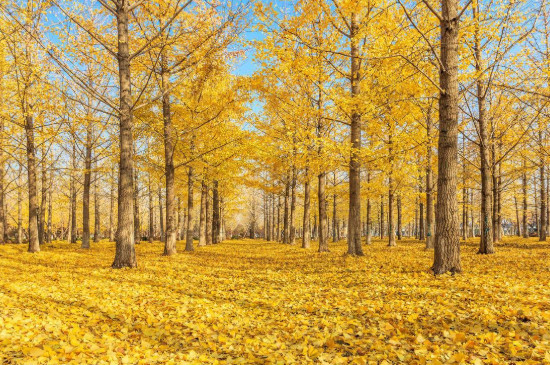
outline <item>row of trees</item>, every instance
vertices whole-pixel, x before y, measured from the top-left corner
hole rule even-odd
[[[492,254],[505,226],[515,225],[514,233],[528,234],[528,196],[535,195],[536,217],[534,225],[542,240],[546,239],[548,173],[547,169],[548,71],[548,7],[546,3],[519,2],[487,3],[443,0],[440,7],[433,2],[297,1],[291,10],[267,6],[256,9],[266,38],[256,42],[256,59],[262,66],[255,76],[258,92],[264,103],[264,116],[258,125],[259,134],[270,149],[261,163],[267,167],[265,180],[260,188],[270,197],[263,202],[266,232],[282,219],[281,241],[293,243],[295,227],[301,226],[303,246],[308,247],[311,233],[319,237],[319,251],[327,251],[328,231],[338,232],[337,208],[333,207],[332,229],[328,223],[329,198],[338,196],[348,210],[346,219],[348,254],[363,255],[361,235],[369,242],[374,231],[387,232],[390,247],[410,223],[409,232],[426,241],[426,248],[435,248],[433,270],[436,274],[461,271],[459,241],[461,236],[480,235],[480,254]],[[299,192],[303,197],[303,223],[296,224],[296,196]],[[528,179],[537,170],[538,187],[527,186]],[[311,205],[315,206],[313,233],[309,221]],[[326,180],[331,173],[341,177],[338,184]],[[373,210],[377,210],[378,229],[373,223]],[[311,194],[312,185],[316,186],[316,197]]]

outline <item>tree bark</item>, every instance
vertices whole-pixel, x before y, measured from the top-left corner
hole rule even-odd
[[[84,174],[83,197],[83,228],[81,248],[86,249],[90,249],[90,201],[91,179],[92,150],[92,125],[91,121],[88,121],[86,132],[85,160],[84,163]],[[90,117],[88,114],[88,120]]]
[[[540,209],[540,224],[539,237],[539,241],[544,242],[546,241],[547,232],[546,231],[546,218],[547,220],[546,213],[547,213],[546,208],[546,197],[545,174],[545,166],[544,161],[541,154],[540,169],[540,202],[541,200]],[[539,137],[542,143],[542,134],[543,133],[539,132]]]
[[[310,189],[309,172],[309,168],[306,167],[305,175],[304,190],[304,204],[303,223],[302,248],[309,248],[311,239],[310,216]]]
[[[318,174],[318,202],[319,218],[319,222],[317,230],[319,239],[319,252],[329,252],[328,243],[327,230],[328,232],[328,220],[326,198],[326,172],[323,171]]]
[[[216,244],[220,243],[220,233],[221,229],[220,214],[220,210],[219,187],[219,182],[216,180],[214,180],[213,185],[213,196],[212,211],[213,209],[212,216],[212,244]]]
[[[398,196],[397,199],[397,236],[398,240],[402,240],[402,211],[401,200],[401,196]]]
[[[436,212],[437,228],[434,245],[434,258],[433,271],[436,275],[448,272],[454,273],[461,271],[459,233],[457,190],[458,122],[458,34],[459,25],[458,12],[459,0],[442,0],[442,19],[440,23],[441,28],[440,57],[443,66],[440,72],[440,83],[441,93],[439,99],[439,123],[438,160],[437,199]]]
[[[170,86],[169,73],[167,69],[166,58],[164,52],[162,56],[161,77],[162,101],[162,106],[164,126],[165,173],[166,199],[166,233],[164,250],[163,255],[168,256],[176,254],[176,213],[175,190],[175,168],[173,158],[174,154],[175,136],[175,130],[172,123],[170,99]]]
[[[119,116],[120,132],[119,145],[120,153],[119,176],[118,211],[118,224],[116,238],[116,251],[112,268],[137,267],[137,262],[135,252],[134,205],[134,190],[133,139],[132,132],[133,126],[131,105],[132,105],[131,89],[130,60],[128,28],[129,1],[118,1],[116,7],[116,13],[118,44],[118,51],[117,55],[119,76],[119,94],[120,105]]]
[[[296,195],[297,173],[296,168],[294,165],[292,170],[291,191],[290,213],[289,222],[289,226],[290,230],[289,235],[289,244],[293,245],[295,244],[296,232],[295,222],[296,210]]]
[[[36,156],[34,140],[34,121],[32,115],[27,115],[25,118],[25,128],[27,144],[26,147],[27,157],[28,187],[29,195],[28,193],[29,205],[29,221],[28,225],[29,233],[29,239],[28,252],[34,253],[40,251],[40,247],[38,233],[38,215],[37,192],[36,160]]]
[[[134,193],[133,191],[134,199],[134,232],[135,244],[139,244],[141,240],[141,228],[140,215],[139,206],[140,208],[139,199],[139,171],[136,167],[134,170]]]
[[[426,163],[426,236],[426,249],[434,249],[434,236],[433,227],[434,223],[433,210],[433,189],[432,154],[433,153],[432,146],[432,130],[431,105],[429,106],[427,118],[427,140]]]
[[[71,176],[70,176],[72,183],[72,189],[70,193],[71,195],[70,199],[71,201],[71,232],[70,243],[76,243],[78,234],[77,229],[77,194],[76,181],[75,174],[78,167],[76,157],[76,147],[73,143],[72,157],[71,155],[72,165]]]
[[[95,178],[96,180],[94,184],[94,206],[95,210],[94,215],[94,237],[93,239],[96,243],[100,241],[101,232],[100,217],[99,197],[98,188],[99,179],[97,176],[97,172]]]
[[[283,227],[283,243],[287,245],[290,241],[289,222],[289,208],[290,182],[288,178],[286,179],[285,186],[284,206]]]
[[[42,245],[45,243],[46,233],[46,221],[45,217],[46,213],[47,197],[47,160],[44,149],[42,149],[42,157],[41,180],[41,201],[39,209],[39,225],[38,223],[39,231],[39,244]]]
[[[393,215],[393,203],[394,199],[393,184],[393,179],[390,175],[389,180],[388,205],[388,246],[393,247],[391,246],[396,246],[395,233]]]
[[[207,223],[206,219],[207,201],[207,186],[205,181],[203,177],[201,184],[201,196],[199,218],[199,241],[198,246],[206,246],[206,233],[207,229],[206,225]]]
[[[348,244],[348,249],[347,253],[351,255],[363,255],[361,240],[361,214],[360,183],[360,172],[361,164],[360,160],[361,140],[361,114],[355,107],[351,114],[350,126],[351,150],[349,166],[349,205],[348,234],[347,238]],[[361,77],[360,70],[361,58],[360,60],[358,41],[359,26],[356,13],[352,13],[350,21],[350,55],[351,69],[350,75],[352,100],[356,100],[360,94],[360,83]]]
[[[109,227],[109,241],[111,242],[115,241],[114,227],[114,223],[115,195],[115,191],[116,185],[115,187],[114,175],[112,178],[110,190],[110,196]]]
[[[339,238],[337,232],[337,198],[336,194],[333,194],[333,209],[332,228],[332,241],[334,242],[338,242]]]
[[[523,174],[521,175],[521,179],[523,191],[523,217],[522,221],[523,229],[522,228],[523,234],[523,238],[527,238],[529,237],[529,233],[527,227],[527,173],[525,170],[527,167],[527,163],[524,159],[523,162]]]
[[[185,251],[194,251],[193,244],[193,227],[194,222],[193,211],[193,184],[194,180],[193,171],[193,167],[190,166],[188,169],[188,214],[187,223],[186,244]]]

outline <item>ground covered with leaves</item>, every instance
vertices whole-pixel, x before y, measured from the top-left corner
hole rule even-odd
[[[433,252],[423,250],[422,243],[411,241],[399,242],[399,247],[389,248],[381,241],[365,248],[366,257],[344,257],[345,244],[332,245],[331,253],[323,254],[293,246],[249,240],[227,242],[171,257],[161,257],[162,245],[143,243],[137,247],[139,269],[115,270],[109,268],[114,255],[114,243],[94,244],[90,250],[80,250],[76,245],[53,243],[37,254],[27,254],[23,245],[0,245],[0,363],[151,364],[160,363],[189,364],[260,364],[319,363],[323,364],[472,363],[550,363],[550,245],[531,240],[509,240],[491,256],[477,256],[474,242],[462,245],[464,274],[435,277],[427,273]]]

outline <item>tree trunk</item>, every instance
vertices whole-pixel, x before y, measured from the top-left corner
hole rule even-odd
[[[289,226],[290,230],[289,235],[289,239],[288,243],[294,246],[296,235],[295,219],[296,213],[296,194],[297,174],[296,167],[293,167],[291,185],[291,196],[290,209]]]
[[[39,209],[39,225],[38,223],[39,231],[39,244],[42,245],[45,243],[46,231],[46,222],[45,218],[47,201],[47,160],[44,149],[42,149],[42,158],[41,181],[41,201]]]
[[[135,253],[134,206],[133,138],[132,134],[133,126],[131,104],[132,106],[131,87],[129,41],[128,32],[129,1],[117,2],[116,12],[118,43],[118,51],[117,55],[119,76],[119,93],[120,107],[119,114],[120,132],[119,145],[120,153],[119,176],[118,211],[118,224],[116,238],[116,252],[112,268],[137,267],[137,262]]]
[[[134,199],[134,232],[135,244],[139,244],[141,240],[141,227],[140,218],[139,205],[140,207],[139,200],[139,171],[136,167],[134,170],[134,193],[133,191]]]
[[[394,198],[393,185],[393,179],[390,175],[389,179],[389,183],[388,204],[388,238],[389,238],[388,242],[388,246],[396,246],[395,233],[393,217],[393,202]]]
[[[290,183],[288,179],[285,183],[284,209],[283,224],[283,242],[284,244],[288,244],[290,239],[289,224],[289,203],[290,187]]]
[[[213,196],[212,211],[213,209],[212,216],[212,244],[216,244],[220,243],[220,233],[221,229],[220,214],[220,209],[219,190],[218,188],[219,184],[217,180],[214,180],[213,185]]]
[[[3,154],[4,146],[3,140],[4,136],[4,121],[3,118],[0,122],[0,244],[4,244],[7,230],[7,226],[5,224],[5,217],[6,213],[4,210],[4,180],[5,176],[4,165],[4,158]]]
[[[333,194],[333,209],[332,228],[332,241],[334,242],[338,242],[339,238],[337,232],[337,198],[336,194]]]
[[[28,225],[29,233],[29,239],[28,252],[34,253],[40,251],[40,247],[38,233],[38,215],[37,192],[36,160],[34,140],[34,121],[32,115],[27,115],[25,118],[25,128],[27,144],[26,146],[27,156],[27,161],[29,200],[29,221]]]
[[[347,253],[351,255],[363,255],[361,243],[361,211],[360,188],[360,172],[361,164],[360,160],[361,140],[361,114],[355,107],[351,114],[350,126],[351,150],[349,168],[349,205],[348,234],[347,238],[348,244],[348,249]],[[350,55],[351,69],[350,75],[352,100],[356,100],[360,94],[360,82],[361,78],[360,69],[361,61],[359,53],[358,38],[359,26],[356,13],[352,13],[350,21]]]
[[[19,182],[17,190],[17,243],[22,245],[23,239],[22,217],[22,199],[23,201],[22,195],[21,188],[22,190],[22,185],[19,180]]]
[[[426,172],[426,230],[426,249],[432,249],[434,248],[433,215],[433,189],[432,154],[433,153],[432,146],[432,132],[431,105],[429,106],[427,118],[427,131]]]
[[[547,213],[546,208],[546,197],[545,174],[545,165],[543,160],[541,156],[540,167],[540,202],[541,200],[540,209],[540,224],[539,237],[539,241],[546,241],[546,234],[547,236],[546,227],[546,218],[547,220],[546,213]],[[539,136],[542,143],[542,134],[543,133],[539,132]]]
[[[94,242],[99,242],[100,240],[101,233],[100,216],[99,197],[98,188],[99,179],[97,176],[97,172],[95,178],[96,180],[94,184],[94,206],[95,210],[94,215],[94,239],[93,237]]]
[[[75,175],[77,167],[78,167],[76,157],[76,147],[73,143],[72,157],[71,155],[72,165],[71,176],[70,176],[72,183],[72,189],[70,193],[71,195],[70,199],[71,201],[71,232],[70,243],[77,243],[77,195],[76,180]]]
[[[206,229],[207,231],[206,224],[207,196],[207,186],[205,181],[203,177],[201,184],[201,199],[200,203],[199,222],[199,241],[198,246],[206,246]]]
[[[190,166],[188,169],[188,212],[187,225],[186,242],[186,246],[185,251],[194,251],[193,244],[193,226],[194,222],[193,211],[193,182],[194,178],[193,173],[193,167]]]
[[[306,166],[305,176],[304,191],[304,202],[303,225],[302,248],[309,248],[311,239],[310,216],[310,187],[309,174],[309,170]]]
[[[162,101],[163,120],[164,122],[165,182],[166,190],[166,233],[164,250],[163,255],[169,256],[176,253],[176,213],[175,190],[175,168],[173,159],[175,139],[175,130],[172,123],[170,99],[170,87],[169,72],[167,72],[165,55],[164,52],[162,56],[161,77]]]
[[[319,222],[317,230],[319,239],[319,252],[329,252],[328,243],[328,239],[327,235],[328,227],[328,219],[326,199],[326,172],[321,171],[318,176],[318,202],[319,218]]]
[[[521,176],[523,191],[523,217],[522,221],[523,229],[522,228],[523,234],[523,238],[528,238],[529,236],[529,232],[527,228],[527,174],[525,170],[527,168],[526,165],[527,164],[525,160],[523,160],[523,173]]]
[[[397,236],[398,240],[402,240],[402,211],[401,200],[401,196],[398,196],[397,199],[397,218],[398,216],[397,223]]]
[[[458,0],[442,0],[441,40],[440,45],[441,49],[440,56],[443,67],[440,71],[440,88],[445,91],[439,94],[439,123],[440,129],[438,147],[438,159],[437,200],[436,213],[437,227],[434,245],[434,259],[433,270],[434,274],[442,274],[449,271],[453,273],[461,271],[457,192],[457,165],[458,143],[458,100],[459,96],[458,87],[458,31],[459,27],[458,10]]]
[[[82,239],[81,248],[86,249],[90,249],[90,200],[91,178],[92,149],[92,126],[91,122],[88,122],[86,130],[86,139],[84,169],[83,201],[83,232]]]
[[[521,228],[520,222],[518,204],[517,197],[514,193],[515,216],[516,214],[516,227],[515,234],[519,237],[521,237],[521,231],[520,226]]]
[[[111,182],[110,193],[110,204],[109,225],[109,241],[111,242],[115,241],[114,228],[114,216],[115,188],[114,175]]]
[[[385,229],[384,220],[384,204],[383,197],[381,194],[380,201],[380,239],[383,239],[384,237],[384,227]]]

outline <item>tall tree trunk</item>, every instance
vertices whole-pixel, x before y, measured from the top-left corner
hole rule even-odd
[[[400,194],[397,198],[397,218],[398,216],[397,223],[397,236],[398,240],[402,240],[402,210],[401,201],[401,197]]]
[[[131,89],[130,60],[128,28],[129,1],[118,1],[116,7],[116,13],[118,44],[118,51],[117,55],[119,76],[119,92],[120,108],[119,113],[120,135],[119,142],[120,146],[119,181],[118,206],[118,224],[116,238],[116,251],[112,268],[137,267],[137,262],[135,253],[134,204],[133,138],[132,133],[133,128],[132,111],[131,107],[132,103]]]
[[[361,114],[355,107],[351,114],[350,126],[351,152],[349,166],[349,205],[348,234],[347,238],[348,244],[348,249],[347,253],[351,255],[363,255],[361,243],[361,214],[360,185],[360,172],[361,164],[360,160],[361,140]],[[359,53],[358,39],[359,27],[356,13],[352,13],[350,21],[350,56],[351,68],[350,72],[351,90],[351,96],[354,101],[360,94],[360,84],[361,76],[360,69],[361,61]]]
[[[164,219],[164,209],[163,204],[162,191],[160,186],[159,184],[157,191],[158,198],[159,202],[159,213],[160,233],[160,240],[161,242],[165,242],[165,238]]]
[[[39,225],[38,223],[39,231],[39,244],[41,245],[45,243],[46,231],[46,219],[45,219],[47,200],[47,159],[44,148],[42,151],[42,157],[41,180],[41,201],[39,209]]]
[[[424,206],[423,202],[421,198],[419,198],[418,211],[419,216],[418,217],[418,226],[419,224],[418,231],[418,239],[420,240],[424,240],[425,238],[424,211]],[[423,192],[423,188],[421,184],[419,184],[419,190],[421,194]]]
[[[170,76],[167,67],[166,57],[164,52],[162,56],[161,77],[162,99],[162,106],[164,126],[165,173],[166,199],[166,233],[164,250],[163,255],[169,256],[176,253],[176,213],[175,190],[175,168],[173,159],[175,139],[175,130],[172,123],[170,99]]]
[[[193,244],[193,230],[194,226],[193,199],[193,186],[194,180],[193,171],[193,167],[190,166],[188,169],[188,212],[187,225],[186,242],[186,246],[185,251],[194,251]]]
[[[217,180],[214,180],[213,185],[213,201],[212,208],[213,206],[212,219],[212,244],[216,244],[220,243],[220,233],[221,229],[220,214],[220,209],[219,188],[219,184]]]
[[[317,230],[319,239],[319,252],[329,252],[328,243],[328,239],[327,235],[328,231],[328,222],[326,190],[326,172],[321,171],[318,176],[318,202],[319,218],[319,222]]]
[[[279,242],[281,242],[282,238],[281,240],[281,197],[282,196],[278,195],[277,210],[277,225],[276,240]]]
[[[384,220],[384,206],[383,195],[381,195],[380,200],[380,239],[383,239],[384,237],[384,231],[385,227]]]
[[[310,246],[311,237],[310,216],[310,189],[309,172],[309,168],[306,167],[305,173],[304,192],[304,202],[303,229],[302,244],[302,248],[309,248]]]
[[[369,193],[369,197],[367,198],[366,221],[366,244],[368,245],[372,244],[372,229],[371,212],[371,208],[370,191]],[[367,183],[370,184],[371,177],[370,172],[371,171],[367,171]]]
[[[5,176],[4,165],[4,157],[3,153],[4,145],[3,138],[4,140],[4,121],[3,118],[0,122],[0,244],[5,243],[5,239],[7,230],[7,226],[5,224],[5,217],[6,213],[4,210],[4,193],[5,195],[4,186],[4,180]]]
[[[92,124],[90,120],[87,125],[86,132],[85,160],[84,163],[84,174],[83,197],[83,231],[81,248],[86,249],[90,249],[90,200],[91,178],[92,150]],[[87,118],[90,118],[89,114]]]
[[[393,215],[393,203],[394,199],[393,184],[393,179],[390,175],[389,180],[388,205],[388,246],[396,246],[395,233]]]
[[[97,172],[95,178],[96,180],[94,184],[94,206],[95,210],[94,215],[94,239],[93,237],[94,242],[99,242],[100,240],[101,233],[100,216],[99,197],[98,188],[99,179],[97,176]]]
[[[213,242],[213,204],[212,197],[210,193],[210,188],[207,183],[206,190],[206,244],[210,246]]]
[[[430,249],[434,248],[434,232],[433,202],[433,185],[432,156],[433,152],[432,147],[432,128],[431,105],[429,106],[427,118],[427,140],[426,163],[426,234],[426,243],[425,248]]]
[[[17,198],[17,243],[22,245],[23,239],[22,217],[22,193],[21,188],[22,190],[22,185],[20,180],[20,176],[18,177]],[[19,174],[21,174],[21,170],[20,169]]]
[[[289,224],[289,204],[290,186],[290,182],[288,178],[286,179],[285,186],[284,206],[283,227],[283,242],[284,244],[288,244],[290,239]]]
[[[38,233],[38,215],[37,192],[36,160],[36,156],[34,140],[34,121],[32,115],[27,115],[25,118],[25,128],[27,143],[26,147],[27,157],[27,163],[29,199],[29,221],[28,225],[29,233],[29,239],[28,252],[34,253],[40,251],[40,247]]]
[[[459,96],[458,87],[458,31],[459,27],[458,10],[459,0],[442,0],[440,56],[442,67],[440,71],[440,88],[445,91],[439,94],[439,124],[438,161],[437,198],[436,213],[437,227],[434,245],[434,259],[433,270],[434,274],[442,274],[449,271],[453,273],[461,271],[460,254],[457,189],[457,165],[458,143],[458,100]]]
[[[516,214],[516,227],[515,234],[519,237],[521,237],[521,228],[520,222],[518,204],[517,197],[514,193],[515,216]]]
[[[72,157],[71,155],[72,165],[71,176],[70,176],[72,183],[72,189],[70,193],[71,195],[70,199],[71,203],[71,232],[70,243],[76,243],[78,234],[77,229],[77,195],[76,180],[75,176],[76,172],[78,166],[76,158],[76,147],[73,143]]]
[[[546,213],[547,213],[546,208],[546,197],[545,174],[545,165],[543,159],[541,155],[540,166],[540,202],[541,200],[540,208],[540,220],[539,241],[546,241],[547,232],[546,231],[546,218],[547,220]],[[542,143],[542,132],[539,132],[539,137]]]
[[[115,186],[114,175],[111,180],[110,194],[110,198],[109,219],[109,241],[111,242],[115,241],[114,226],[114,212],[115,206],[114,208],[115,202]]]
[[[524,158],[523,163],[523,174],[521,175],[521,179],[523,191],[523,217],[522,222],[523,230],[522,228],[523,234],[523,238],[528,238],[529,236],[529,232],[527,228],[527,174],[525,170],[527,168],[526,166],[527,164]]]
[[[339,235],[337,233],[337,195],[333,193],[333,209],[332,228],[332,241],[337,243],[339,239]]]
[[[294,246],[296,235],[295,219],[296,213],[296,195],[297,173],[295,165],[292,170],[291,191],[290,213],[289,222],[289,228],[290,230],[289,235],[289,239],[288,243]]]
[[[199,241],[198,246],[206,246],[206,237],[207,223],[206,219],[207,201],[207,186],[205,181],[203,177],[201,184],[201,198],[200,202],[199,223]]]

